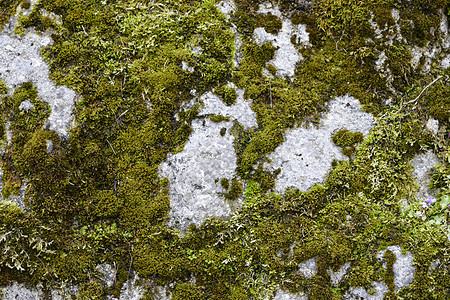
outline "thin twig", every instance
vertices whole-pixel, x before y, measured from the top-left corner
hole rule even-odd
[[[420,97],[423,93],[424,92],[433,84],[445,76],[442,75],[440,76],[439,76],[424,88],[416,98],[405,103],[404,105],[408,105],[408,104],[416,102]]]
[[[425,87],[416,98],[405,103],[399,108],[398,112],[407,105],[413,103],[417,102],[417,101],[426,90],[432,85],[439,80],[444,77],[444,75],[440,75]],[[445,75],[446,79],[448,76]]]
[[[107,138],[106,140],[111,148],[115,156],[116,155],[117,155],[113,147]]]

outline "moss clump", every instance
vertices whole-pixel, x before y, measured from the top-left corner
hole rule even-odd
[[[225,136],[227,128],[226,130],[225,126],[224,128],[221,128],[220,133],[220,134],[222,137]]]
[[[25,0],[23,0],[21,3],[21,8],[24,9],[29,9],[31,7],[31,3]]]
[[[360,132],[352,132],[348,130],[344,129],[340,129],[332,135],[332,141],[338,146],[342,147],[342,153],[347,156],[350,157],[356,152],[355,144],[361,143],[363,139],[363,134]]]
[[[104,293],[102,287],[100,283],[95,281],[90,281],[92,282],[82,284],[79,290],[79,294],[76,297],[77,300],[99,300],[104,299]]]
[[[222,178],[221,180],[220,178],[220,183],[223,188],[227,190],[229,187],[229,180],[226,178]]]
[[[354,143],[359,143],[363,141],[363,136],[361,132],[352,132],[348,130],[344,129],[341,129],[332,135],[332,140],[337,146],[344,147],[350,146],[356,144]]]
[[[229,185],[229,190],[228,192],[224,194],[225,199],[230,200],[235,200],[239,198],[243,191],[242,186],[242,181],[241,183],[238,179],[234,178],[235,179],[232,179],[230,187]],[[222,180],[221,183],[222,185]]]
[[[13,16],[16,12],[17,7],[21,1],[17,0],[2,0],[0,3],[0,29],[2,29],[4,25],[8,22],[9,18]]]
[[[257,18],[257,27],[263,27],[267,33],[273,34],[277,34],[282,27],[282,20],[275,16],[270,13],[268,14],[258,14],[256,18]]]
[[[230,117],[226,117],[222,115],[210,115],[209,118],[212,122],[217,123],[223,122],[225,121],[229,121],[230,119]]]
[[[237,95],[235,89],[232,87],[224,85],[219,85],[215,90],[215,92],[222,100],[226,105],[230,106],[236,103]]]
[[[385,282],[390,292],[394,291],[395,287],[394,280],[394,275],[393,266],[396,261],[396,257],[394,253],[392,251],[388,250],[387,250],[384,255],[384,259],[386,260],[386,267]]]

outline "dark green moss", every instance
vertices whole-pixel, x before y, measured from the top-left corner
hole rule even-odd
[[[222,178],[220,181],[221,186],[225,189],[227,190],[229,187],[229,180],[226,178]]]
[[[225,121],[229,121],[230,119],[230,117],[226,117],[221,115],[210,115],[209,118],[212,122],[217,123],[223,122]]]
[[[395,287],[394,280],[394,273],[393,266],[396,261],[396,257],[394,253],[387,249],[384,255],[384,259],[386,260],[386,267],[385,282],[390,292],[394,291]]]
[[[229,106],[233,105],[236,101],[237,95],[235,89],[229,86],[223,85],[219,85],[215,90],[216,94],[220,97],[225,104]]]
[[[232,179],[231,184],[229,187],[229,191],[228,192],[224,194],[225,199],[230,200],[235,200],[239,198],[243,191],[242,186],[242,182],[241,182],[237,179],[233,178],[235,179]],[[222,180],[221,183],[222,185]]]

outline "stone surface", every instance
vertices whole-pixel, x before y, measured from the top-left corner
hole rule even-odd
[[[417,269],[413,265],[413,256],[411,252],[407,252],[406,254],[402,254],[400,246],[389,246],[386,250],[380,251],[377,256],[377,260],[383,261],[383,257],[386,251],[389,250],[393,252],[396,257],[396,261],[393,266],[395,290],[397,291],[402,288],[408,286],[412,283],[414,279],[415,269]]]
[[[196,120],[192,122],[193,131],[182,152],[168,156],[167,160],[160,165],[159,174],[163,177],[168,177],[170,184],[169,192],[171,204],[169,216],[169,225],[174,226],[184,231],[192,223],[200,225],[203,219],[214,216],[219,217],[227,217],[230,213],[230,207],[219,194],[224,191],[219,182],[214,181],[218,178],[233,178],[236,165],[236,157],[233,145],[234,136],[228,134],[233,122],[214,123],[206,118],[205,120]],[[223,136],[219,135],[221,128],[227,128],[227,133]]]
[[[316,257],[314,257],[308,260],[303,263],[299,264],[299,269],[298,269],[301,274],[307,278],[310,278],[314,276],[317,272]]]
[[[9,88],[9,94],[12,95],[13,90],[21,85],[22,83],[30,81],[37,89],[39,98],[48,103],[51,109],[51,113],[47,121],[48,128],[55,131],[61,136],[67,137],[69,128],[73,119],[72,114],[72,107],[76,95],[74,91],[64,86],[57,87],[49,78],[49,67],[39,54],[39,52],[42,48],[51,44],[52,40],[49,31],[41,35],[31,31],[27,30],[24,36],[19,36],[13,33],[16,20],[13,18],[0,33],[0,78],[6,83]]]
[[[328,274],[329,274],[331,279],[331,283],[334,285],[338,285],[342,280],[346,274],[347,274],[350,269],[350,263],[348,262],[341,266],[338,271],[334,272],[331,269],[327,270]]]
[[[199,116],[203,116],[211,114],[215,114],[222,115],[226,117],[230,117],[230,120],[236,120],[241,124],[247,129],[251,127],[257,127],[258,125],[256,121],[256,114],[251,108],[251,102],[248,100],[244,100],[244,89],[240,89],[236,87],[232,82],[227,85],[234,88],[237,94],[237,98],[235,104],[231,106],[227,106],[220,98],[213,93],[209,92],[200,97],[199,101],[204,105],[199,114]]]
[[[271,299],[274,300],[306,300],[308,299],[307,295],[303,294],[292,294],[286,291],[280,289],[276,291],[275,296]]]
[[[369,300],[380,300],[384,299],[384,294],[385,294],[389,291],[387,287],[384,283],[377,282],[373,281],[375,282],[372,282],[372,286],[373,290],[369,294],[365,289],[361,287],[353,288],[349,289],[349,291],[344,294],[343,297],[344,300],[362,300],[360,299]]]
[[[3,294],[1,299],[4,300],[40,300],[44,297],[43,296],[42,290],[34,287],[28,287],[22,284],[19,284],[15,282],[12,285],[4,287],[1,287],[1,291]]]
[[[272,64],[277,70],[276,75],[283,77],[293,77],[296,65],[302,59],[302,55],[297,51],[291,41],[291,37],[295,34],[297,38],[297,43],[304,45],[309,45],[309,33],[306,32],[306,25],[302,24],[297,25],[293,25],[289,19],[282,18],[279,8],[269,3],[263,3],[257,13],[266,14],[270,13],[282,19],[282,28],[276,35],[268,33],[261,27],[255,28],[253,35],[254,39],[260,46],[264,43],[268,42],[272,43],[276,50],[275,53],[275,57],[266,64]]]
[[[231,212],[230,206],[221,195],[226,192],[221,186],[219,181],[222,177],[230,180],[235,176],[236,156],[233,144],[234,136],[230,135],[229,131],[233,124],[231,120],[236,120],[246,128],[257,126],[256,115],[251,109],[250,102],[243,99],[244,90],[236,88],[233,84],[228,84],[236,89],[237,95],[236,104],[227,107],[217,96],[210,92],[203,95],[197,100],[203,106],[198,116],[207,116],[211,114],[216,114],[230,117],[230,121],[215,123],[206,118],[194,120],[192,124],[193,131],[182,152],[168,156],[167,160],[160,165],[159,170],[160,177],[168,177],[170,183],[169,192],[171,204],[171,209],[169,215],[169,225],[185,231],[190,224],[200,225],[203,219],[213,216],[227,218]],[[225,135],[221,136],[220,132],[223,128],[227,129]],[[189,109],[195,101],[186,105]]]
[[[430,196],[434,197],[435,193],[429,190],[429,186],[431,179],[431,175],[434,169],[434,165],[440,162],[439,158],[435,154],[430,151],[424,153],[416,155],[410,162],[413,166],[413,174],[416,183],[419,187],[418,191],[415,197],[419,199],[424,199]]]
[[[289,187],[293,187],[302,191],[306,191],[315,184],[323,181],[328,172],[331,168],[331,164],[334,159],[341,160],[348,159],[341,153],[341,149],[332,142],[331,137],[334,131],[345,128],[351,131],[361,131],[363,135],[367,135],[372,127],[373,120],[373,116],[367,113],[361,112],[361,106],[358,100],[352,97],[345,95],[334,99],[330,102],[328,111],[321,120],[318,128],[310,126],[307,128],[300,127],[286,132],[285,142],[276,148],[274,152],[269,155],[271,162],[264,166],[270,170],[282,169],[275,181],[275,188],[276,192],[282,193]]]

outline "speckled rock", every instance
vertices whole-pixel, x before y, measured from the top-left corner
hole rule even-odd
[[[300,274],[301,274],[307,278],[310,278],[314,276],[317,272],[316,257],[314,257],[310,259],[305,261],[304,263],[299,264],[298,270]]]
[[[276,35],[267,33],[263,27],[259,27],[254,30],[253,36],[255,41],[260,45],[267,42],[272,43],[276,50],[275,53],[275,57],[266,64],[272,64],[277,70],[276,75],[283,77],[290,77],[294,76],[295,67],[298,62],[303,59],[301,54],[297,50],[291,41],[291,37],[295,34],[297,38],[297,43],[305,46],[309,46],[309,33],[306,32],[306,25],[302,24],[296,25],[292,24],[291,20],[283,18],[278,7],[267,2],[261,5],[257,13],[266,14],[270,13],[282,19],[282,28]],[[265,75],[270,76],[266,69]]]
[[[0,32],[0,79],[4,81],[10,89],[8,94],[12,95],[13,90],[25,82],[31,82],[36,86],[39,98],[49,104],[51,112],[46,124],[48,129],[56,131],[61,137],[68,137],[68,130],[71,125],[73,120],[72,113],[72,107],[76,95],[74,91],[64,86],[57,87],[49,78],[49,67],[39,54],[39,52],[42,48],[51,44],[52,40],[49,32],[42,34],[38,34],[32,31],[27,30],[24,36],[14,35],[14,27],[16,22],[13,17],[10,23],[5,26],[4,30]],[[23,109],[30,107],[24,104]]]
[[[15,282],[12,285],[4,287],[1,287],[1,291],[3,294],[1,299],[6,300],[39,300],[43,298],[43,293],[41,289],[40,288],[32,287],[28,287],[23,284],[19,284]]]
[[[330,102],[328,111],[321,120],[317,128],[310,126],[306,128],[301,127],[286,131],[285,142],[276,148],[274,152],[269,155],[270,163],[264,165],[270,170],[282,169],[275,181],[275,191],[282,193],[289,187],[293,187],[303,191],[305,191],[315,184],[323,181],[328,172],[331,168],[331,164],[334,159],[341,160],[348,159],[341,153],[341,149],[332,142],[331,136],[335,130],[343,129],[347,129],[351,131],[361,131],[363,135],[367,135],[372,127],[373,120],[373,116],[367,113],[361,112],[361,106],[358,100],[352,97],[345,95],[334,99]]]
[[[411,252],[407,252],[406,254],[402,254],[400,246],[389,246],[386,250],[380,251],[377,256],[378,261],[383,261],[383,257],[386,251],[389,250],[396,256],[396,260],[393,266],[395,290],[397,291],[402,288],[408,286],[412,283],[414,279],[415,269],[417,269],[413,265],[413,256]]]
[[[424,199],[430,196],[434,196],[435,194],[434,192],[429,190],[429,186],[431,179],[431,175],[434,169],[434,165],[440,162],[439,158],[435,154],[430,151],[424,153],[416,155],[410,162],[413,166],[413,174],[416,183],[419,187],[416,197],[419,199]]]

